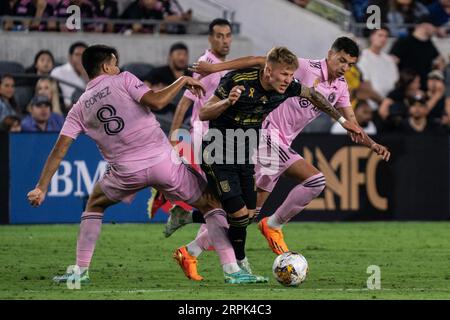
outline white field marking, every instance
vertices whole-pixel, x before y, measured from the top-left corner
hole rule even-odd
[[[319,291],[342,292],[370,292],[395,291],[426,291],[424,292],[433,291],[450,291],[450,288],[396,288],[398,289],[390,288],[384,288],[377,290],[370,290],[366,288],[322,288],[303,288],[299,287],[298,290],[305,291]],[[198,288],[186,289],[145,289],[123,290],[84,290],[83,289],[77,292],[90,293],[146,293],[169,292],[189,292],[194,290],[198,290]],[[248,288],[249,291],[268,291],[266,290],[275,291],[283,291],[292,290],[296,288]],[[23,292],[30,293],[41,293],[53,291],[53,288],[48,290],[26,290]]]

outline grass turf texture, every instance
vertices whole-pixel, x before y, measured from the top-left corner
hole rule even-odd
[[[290,249],[299,251],[308,259],[310,270],[307,281],[297,288],[286,288],[279,285],[271,275],[271,268],[275,256],[269,249],[266,242],[253,223],[248,229],[247,253],[255,273],[271,276],[268,284],[239,285],[225,284],[216,254],[212,252],[205,252],[199,259],[199,273],[207,279],[201,283],[188,280],[172,258],[174,248],[193,240],[199,225],[186,226],[167,239],[163,238],[163,224],[104,224],[90,270],[91,284],[82,286],[81,290],[70,290],[64,285],[53,284],[51,280],[54,275],[63,273],[66,267],[74,262],[78,225],[0,226],[0,299],[239,299],[450,299],[450,223],[376,222],[370,223],[292,223],[283,229]],[[366,283],[369,276],[366,272],[369,265],[378,265],[381,269],[381,290],[367,290]]]

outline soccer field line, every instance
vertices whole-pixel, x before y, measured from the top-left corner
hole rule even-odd
[[[372,292],[395,291],[425,291],[423,292],[432,291],[449,291],[450,293],[450,288],[384,288],[378,289],[356,288],[298,288],[297,290],[306,291],[318,291],[341,292]],[[74,290],[79,292],[96,294],[103,293],[147,293],[170,292],[190,292],[194,290],[198,290],[198,288],[194,288],[190,289],[143,289],[121,290],[84,290],[82,289],[78,290]],[[296,290],[295,288],[250,288],[246,290],[253,291],[279,291]],[[41,293],[53,291],[54,290],[25,290],[24,293]]]

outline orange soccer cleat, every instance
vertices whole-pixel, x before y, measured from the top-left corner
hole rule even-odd
[[[186,248],[186,246],[185,246],[178,248],[173,254],[173,258],[175,259],[182,269],[187,278],[197,281],[202,281],[203,277],[198,274],[197,269],[197,258],[189,254]]]
[[[268,219],[268,217],[264,217],[258,224],[258,228],[267,240],[269,245],[274,253],[278,255],[279,255],[285,252],[290,251],[289,250],[284,240],[283,234],[281,230],[279,229],[273,229],[269,227],[267,223]]]

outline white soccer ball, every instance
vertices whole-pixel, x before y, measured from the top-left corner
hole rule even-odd
[[[308,273],[308,263],[304,256],[296,252],[290,251],[277,256],[273,264],[272,270],[275,278],[280,283],[285,286],[299,286],[303,282],[304,282]]]

